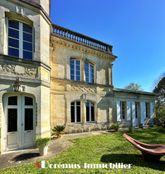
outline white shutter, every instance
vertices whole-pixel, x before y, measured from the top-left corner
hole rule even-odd
[[[141,102],[140,105],[141,105],[140,109],[141,107],[141,123],[144,124],[146,116],[146,107],[145,102]]]
[[[127,103],[127,121],[130,121],[131,119],[131,102],[129,101],[127,101],[126,105]]]
[[[121,121],[121,114],[120,101],[117,101],[117,121]]]
[[[132,102],[132,125],[135,126],[136,126],[136,122],[135,113],[135,102]]]

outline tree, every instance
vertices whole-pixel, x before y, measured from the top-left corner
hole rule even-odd
[[[141,91],[144,90],[140,87],[142,86],[136,83],[130,83],[129,85],[124,88],[126,89],[136,91]]]
[[[155,87],[153,91],[153,92],[157,94],[155,112],[156,110],[156,118],[158,118],[161,122],[163,127],[165,127],[165,74],[164,74],[158,83]]]

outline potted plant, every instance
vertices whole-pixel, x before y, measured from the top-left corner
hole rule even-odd
[[[37,139],[36,140],[36,145],[39,149],[40,155],[43,156],[47,155],[48,149],[48,145],[50,142],[50,138],[39,138]]]
[[[64,131],[65,127],[64,125],[57,125],[52,129],[52,133],[53,137],[55,134],[57,138],[61,137],[61,135]]]

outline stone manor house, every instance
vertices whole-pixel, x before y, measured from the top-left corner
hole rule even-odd
[[[97,40],[54,24],[53,25],[49,17],[50,13],[50,4],[49,0],[4,0],[0,2],[0,151],[3,153],[10,150],[27,148],[34,145],[34,140],[38,137],[45,137],[50,136],[52,127],[56,125],[65,125],[67,133],[80,132],[95,130],[105,129],[109,128],[112,123],[119,122],[122,127],[133,125],[137,128],[140,124],[144,124],[146,119],[154,116],[154,108],[155,94],[147,92],[137,92],[121,89],[114,88],[112,80],[112,65],[116,58],[112,52],[112,46]]]

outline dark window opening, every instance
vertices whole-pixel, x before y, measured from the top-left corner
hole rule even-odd
[[[13,132],[17,131],[17,109],[8,109],[8,132]]]
[[[80,102],[78,101],[74,101],[76,102],[72,102],[71,105],[71,122],[81,122],[81,111]]]
[[[33,104],[33,98],[29,97],[25,97],[25,105],[32,106]]]
[[[17,96],[10,96],[12,97],[8,97],[8,105],[17,105]]]
[[[33,130],[33,109],[26,108],[25,111],[25,115],[24,119],[25,123],[25,130]]]

